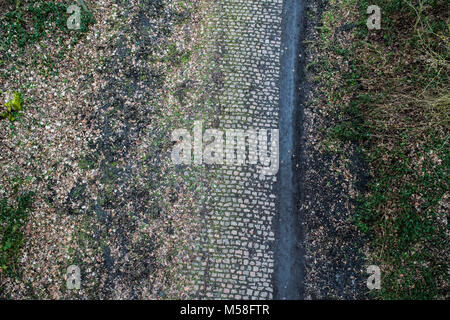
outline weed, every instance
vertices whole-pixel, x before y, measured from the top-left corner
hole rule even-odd
[[[14,98],[4,104],[4,109],[6,110],[2,111],[0,108],[0,120],[4,119],[8,119],[12,122],[15,120],[18,114],[22,109],[22,100],[21,96],[18,92],[14,92]]]

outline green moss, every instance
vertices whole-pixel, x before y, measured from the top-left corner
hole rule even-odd
[[[11,100],[5,103],[2,109],[4,110],[0,110],[0,119],[7,119],[11,121],[12,122],[16,119],[18,114],[22,109],[22,99],[20,93],[16,91],[15,93],[14,91],[14,98]]]

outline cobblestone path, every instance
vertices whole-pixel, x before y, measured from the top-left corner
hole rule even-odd
[[[199,253],[196,263],[192,265],[192,272],[196,281],[197,296],[201,298],[232,299],[273,299],[274,291],[273,286],[275,231],[274,227],[277,213],[276,192],[276,175],[261,175],[256,165],[228,166],[224,165],[213,170],[214,177],[210,183],[209,198],[205,207]],[[279,92],[281,32],[283,5],[283,0],[220,0],[215,32],[216,44],[210,49],[216,52],[219,80],[217,99],[220,115],[218,129],[264,130],[277,129],[279,120]],[[255,149],[249,147],[249,157],[255,156]],[[257,142],[249,137],[249,146]]]

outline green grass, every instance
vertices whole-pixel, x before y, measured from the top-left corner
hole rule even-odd
[[[2,36],[0,44],[4,49],[8,49],[15,44],[19,48],[23,48],[39,41],[44,37],[55,32],[60,31],[64,33],[69,33],[73,34],[86,32],[89,24],[93,22],[93,18],[91,14],[82,11],[82,18],[80,30],[68,30],[66,24],[69,15],[66,11],[69,3],[61,2],[37,0],[26,0],[24,1],[15,1],[14,9],[9,11],[4,15],[0,29]]]
[[[188,62],[189,62],[192,52],[188,51],[179,51],[175,43],[170,43],[168,46],[168,50],[167,55],[161,61],[172,65],[177,67]]]
[[[449,32],[448,1],[399,1],[359,1],[361,19],[355,32],[357,36],[353,47],[351,72],[346,75],[345,89],[354,93],[352,101],[341,109],[344,120],[330,130],[330,136],[346,141],[356,142],[363,147],[373,176],[367,193],[359,199],[359,208],[355,216],[355,223],[372,237],[375,248],[374,260],[383,266],[382,289],[374,294],[381,299],[433,299],[446,297],[448,288],[448,258],[446,253],[449,246],[446,223],[441,222],[449,217],[444,204],[449,188],[450,148],[448,143],[450,106],[448,77],[449,69]],[[365,25],[367,16],[365,10],[371,4],[379,5],[382,10],[382,31],[368,31]]]
[[[33,193],[26,193],[23,195],[17,196],[14,202],[17,204],[13,205],[9,204],[7,198],[0,199],[0,276],[4,275],[9,276],[17,276],[19,272],[18,263],[19,254],[24,242],[24,227],[28,219],[29,211],[32,205]]]
[[[78,30],[69,30],[66,25],[69,15],[66,11],[71,2],[67,1],[60,2],[56,1],[32,0],[8,0],[11,5],[7,6],[3,5],[1,9],[6,11],[0,13],[0,54],[2,58],[0,65],[1,69],[4,69],[1,76],[5,78],[17,70],[16,61],[17,57],[25,53],[27,48],[34,44],[40,43],[44,47],[48,46],[42,43],[43,38],[55,42],[59,50],[46,59],[33,55],[33,64],[38,63],[35,58],[39,58],[40,63],[49,69],[53,69],[57,61],[61,60],[68,51],[68,46],[63,41],[69,39],[72,45],[78,42],[88,30],[89,26],[95,22],[92,13],[81,10],[81,28]]]

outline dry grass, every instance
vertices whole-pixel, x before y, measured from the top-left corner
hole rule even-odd
[[[386,299],[421,298],[445,298],[448,287],[448,240],[446,203],[448,198],[449,136],[449,87],[448,78],[450,67],[448,56],[449,51],[448,30],[448,3],[444,1],[417,1],[378,1],[385,18],[385,24],[380,32],[362,33],[361,45],[355,54],[355,70],[360,76],[352,111],[359,114],[362,121],[352,123],[353,129],[366,150],[373,177],[369,192],[363,200],[357,219],[361,227],[373,235],[376,248],[375,257],[384,267],[383,287],[379,296]]]
[[[351,71],[342,78],[346,81],[339,96],[351,95],[353,99],[347,104],[336,104],[333,100],[333,93],[328,93],[328,100],[341,114],[341,120],[329,131],[332,139],[357,142],[366,154],[372,178],[365,195],[360,198],[359,208],[355,214],[355,223],[373,238],[374,253],[367,259],[382,268],[382,288],[375,296],[385,299],[431,299],[448,298],[448,254],[449,238],[448,227],[449,191],[448,180],[450,163],[449,132],[449,48],[449,14],[448,1],[438,0],[351,1],[331,1],[336,7],[346,3],[359,7],[359,18],[350,18],[358,27],[353,31],[352,50],[333,49],[335,53],[343,51],[342,57],[351,62]],[[378,31],[368,31],[366,25],[366,9],[371,4],[379,5],[382,13],[382,29]],[[329,33],[323,32],[324,45],[333,50],[332,34],[338,30],[332,24],[324,24]],[[331,8],[324,15],[324,22],[329,21],[336,9]]]

